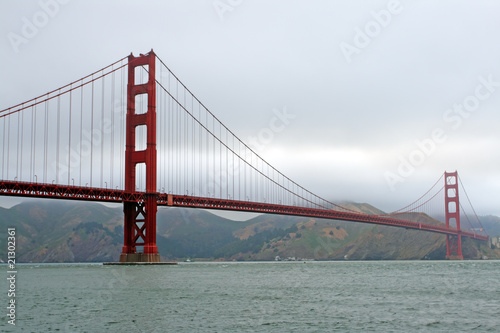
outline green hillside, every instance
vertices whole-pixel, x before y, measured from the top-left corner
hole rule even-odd
[[[157,217],[157,243],[159,251],[164,259],[183,260],[187,258],[210,260],[269,260],[293,258],[323,260],[444,259],[446,249],[444,235],[400,228],[332,220],[265,214],[240,222],[223,218],[201,209],[185,209],[160,206]],[[31,200],[8,209],[0,208],[0,235],[3,245],[8,227],[16,227],[16,252],[18,262],[89,262],[118,261],[123,243],[123,209],[118,205],[112,208],[96,203],[50,200]],[[500,258],[500,249],[489,249],[487,245],[464,239],[463,250],[465,258],[476,259],[485,255],[491,258]],[[341,203],[354,211],[376,214],[383,213],[369,204]],[[408,214],[405,218],[424,223],[435,224],[442,223],[424,214]],[[488,217],[482,223],[488,225],[488,231],[500,227],[500,218]],[[0,246],[0,259],[6,260],[6,246]]]

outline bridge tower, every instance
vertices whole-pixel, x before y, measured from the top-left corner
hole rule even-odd
[[[455,222],[458,233],[457,235],[448,235],[446,240],[447,250],[446,259],[454,259],[463,260],[461,241],[460,212],[459,200],[458,185],[458,174],[456,170],[455,172],[445,172],[444,176],[445,180],[445,210],[446,228],[450,228],[450,222],[454,221]]]
[[[160,256],[156,247],[157,179],[156,123],[156,95],[155,64],[156,56],[152,49],[148,54],[135,57],[129,54],[128,71],[127,100],[126,133],[125,169],[125,192],[136,192],[136,165],[143,163],[146,167],[146,189],[144,202],[124,202],[124,245],[120,258],[120,262],[160,262]],[[147,145],[145,150],[136,150],[136,128],[144,125],[147,133]],[[149,73],[147,82],[137,84],[135,80],[135,68],[143,65]],[[136,110],[136,96],[147,94],[147,110]],[[143,246],[143,253],[138,252],[137,246]]]

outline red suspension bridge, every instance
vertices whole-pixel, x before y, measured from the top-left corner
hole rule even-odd
[[[161,260],[156,245],[156,213],[159,205],[293,215],[378,224],[446,234],[447,244],[447,257],[462,259],[461,239],[467,237],[483,241],[489,240],[475,213],[469,218],[459,200],[459,178],[457,172],[445,173],[428,192],[410,205],[393,213],[381,215],[365,214],[339,205],[318,196],[287,177],[260,156],[217,119],[153,51],[137,57],[130,55],[79,80],[41,96],[0,111],[1,145],[1,168],[0,195],[30,197],[118,202],[124,205],[124,243],[120,262],[155,262]],[[445,225],[434,225],[416,222],[409,212],[432,212],[437,199],[444,207]],[[469,229],[461,229],[461,220],[465,221]]]

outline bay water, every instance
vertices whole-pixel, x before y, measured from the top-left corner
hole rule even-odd
[[[7,296],[8,286],[6,266],[0,266],[4,273],[1,286],[4,313],[0,322],[0,332],[335,332],[365,331],[370,332],[459,332],[463,331],[500,332],[500,261],[354,261],[308,262],[280,262],[180,263],[174,266],[110,266],[99,264],[17,264],[15,327],[8,323]]]

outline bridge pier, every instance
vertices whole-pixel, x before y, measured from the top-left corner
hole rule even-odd
[[[461,236],[460,234],[457,236],[451,235],[447,235],[447,253],[446,258],[450,260],[462,260],[464,259],[462,254],[461,241]]]
[[[156,203],[156,196],[151,196],[147,198],[145,203],[134,203],[128,202],[124,203],[124,214],[125,218],[124,225],[124,244],[120,258],[120,262],[160,262],[160,256],[156,244],[156,214],[157,210]],[[143,246],[143,253],[137,252],[137,246]]]
[[[120,262],[160,262],[160,257],[156,244],[157,180],[156,121],[156,93],[155,64],[156,56],[152,50],[148,54],[135,57],[131,54],[129,57],[128,70],[127,101],[126,134],[125,169],[125,192],[136,192],[136,164],[146,164],[146,190],[144,202],[124,202],[124,245],[120,258]],[[147,135],[147,144],[145,150],[136,150],[136,129],[139,125],[146,127]],[[136,84],[135,79],[135,69],[139,66],[147,66],[148,76],[148,82]],[[145,113],[137,112],[135,102],[137,95],[147,94],[148,105]],[[143,253],[137,252],[139,247],[143,247]]]

